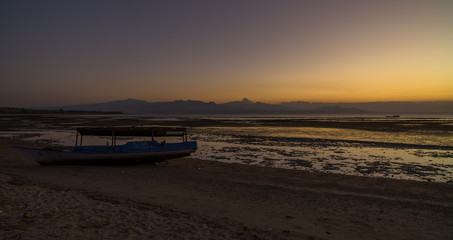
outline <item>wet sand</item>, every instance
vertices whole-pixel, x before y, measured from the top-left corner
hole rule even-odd
[[[290,170],[224,163],[186,158],[170,160],[166,163],[126,166],[53,166],[43,167],[22,156],[7,145],[32,144],[15,140],[0,139],[0,239],[233,239],[453,239],[453,184],[409,181]]]

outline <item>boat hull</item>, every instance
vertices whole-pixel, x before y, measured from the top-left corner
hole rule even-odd
[[[94,153],[72,152],[40,148],[34,148],[18,146],[11,146],[13,147],[21,152],[25,155],[35,160],[42,165],[56,165],[60,164],[83,165],[106,165],[129,164],[156,162],[163,161],[168,159],[188,156],[192,153],[196,151],[196,148],[184,149],[167,151],[145,152],[123,153]]]

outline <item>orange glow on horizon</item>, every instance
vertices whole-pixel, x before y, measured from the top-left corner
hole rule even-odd
[[[104,102],[131,98],[149,101],[199,100],[220,103],[240,100],[244,97],[256,102],[275,103],[294,101],[323,102],[424,101],[453,101],[453,13],[453,1],[415,1],[407,0],[391,2],[370,0],[320,3],[316,1],[288,1],[257,4],[246,1],[239,3],[227,1],[221,3],[209,1],[199,5],[182,1],[171,4],[112,2],[111,11],[106,11],[104,5],[93,5],[90,14],[84,14],[87,6],[77,1],[65,4],[40,3],[36,10],[19,3],[0,4],[0,10],[5,18],[0,27],[5,36],[0,45],[2,69],[0,103],[5,106],[57,106]]]

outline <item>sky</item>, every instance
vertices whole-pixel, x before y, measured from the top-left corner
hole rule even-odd
[[[0,106],[15,107],[54,106],[95,103],[132,98],[150,101],[199,100],[221,103],[248,98],[253,101],[276,103],[292,101],[331,102],[411,101],[438,101],[453,100],[453,0],[368,0],[355,1],[325,0],[301,1],[281,0],[277,1],[257,0],[125,1],[83,1],[38,1],[6,0],[0,2]]]

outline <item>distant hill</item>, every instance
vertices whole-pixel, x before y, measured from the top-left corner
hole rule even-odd
[[[385,114],[392,113],[402,114],[407,113],[448,113],[453,114],[453,101],[448,102],[380,102],[358,103],[321,103],[299,102],[286,102],[278,104],[270,104],[259,102],[254,102],[246,98],[240,101],[236,101],[220,104],[212,102],[207,102],[191,100],[178,100],[170,102],[151,102],[134,99],[121,100],[102,103],[81,105],[49,107],[40,109],[52,110],[77,111],[97,111],[120,112],[127,114],[144,114],[167,115],[179,115],[230,114],[236,114],[240,115],[245,114],[356,114],[379,113]]]
[[[226,106],[219,105],[212,102],[207,102],[187,100],[188,101],[179,100],[171,102],[150,102],[133,99],[126,99],[128,100],[112,101],[112,102],[83,105],[63,106],[47,108],[45,109],[51,109],[78,110],[101,111],[119,111],[128,114],[152,114],[165,115],[188,114],[215,114],[234,113],[234,109],[231,109]]]
[[[295,107],[287,106],[280,104],[270,104],[258,102],[253,102],[246,98],[241,101],[237,101],[221,104],[216,103],[190,100],[178,100],[170,102],[149,102],[141,100],[133,99],[114,101],[103,103],[80,105],[48,107],[43,109],[50,110],[56,110],[61,109],[65,111],[77,111],[81,110],[88,111],[115,111],[127,114],[145,114],[168,115],[180,115],[197,114],[199,115],[206,114],[282,114],[325,113],[330,114],[353,113],[366,113],[362,110],[349,108],[343,108],[338,106],[332,107],[327,106],[311,109],[299,109]]]
[[[367,112],[365,111],[354,108],[349,108],[341,107],[336,105],[334,106],[324,106],[311,110],[307,110],[313,113],[324,114],[359,114]]]
[[[348,108],[359,109],[364,110],[371,113],[383,113],[406,114],[453,114],[453,101],[438,101],[416,102],[407,101],[395,102],[374,102],[352,103],[314,103],[299,101],[297,102],[284,102],[279,105],[281,105],[298,109],[303,110],[313,109],[323,107],[330,107],[337,106],[343,108]]]

